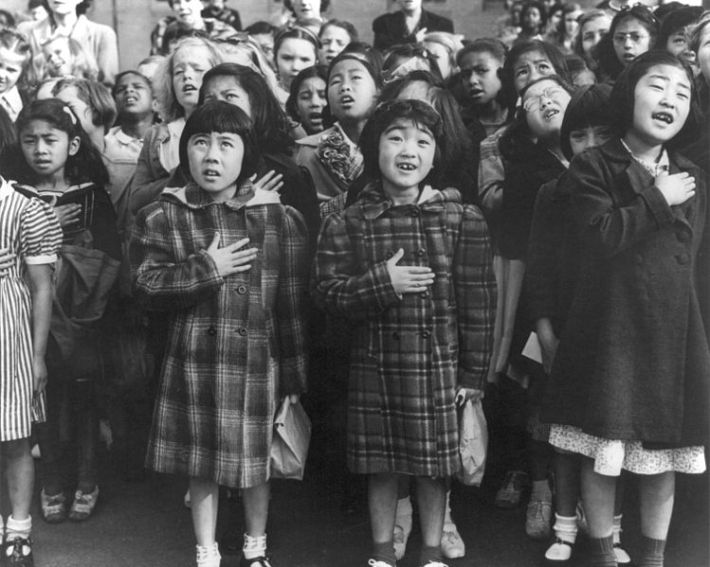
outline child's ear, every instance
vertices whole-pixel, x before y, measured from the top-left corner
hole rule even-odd
[[[68,153],[69,156],[72,156],[76,155],[80,148],[81,144],[80,138],[77,136],[70,140],[69,144]]]

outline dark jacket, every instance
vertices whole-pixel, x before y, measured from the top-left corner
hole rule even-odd
[[[374,47],[382,51],[388,49],[394,45],[408,43],[416,43],[415,35],[418,30],[422,29],[426,29],[430,32],[437,31],[449,32],[453,33],[454,29],[453,22],[449,19],[424,10],[416,27],[410,35],[406,27],[404,13],[400,11],[384,14],[376,18],[373,22],[372,28],[374,33]]]
[[[568,179],[573,219],[581,241],[579,279],[552,368],[551,384],[543,411],[543,421],[576,426],[590,434],[608,439],[633,440],[679,446],[702,444],[707,440],[710,369],[710,350],[707,333],[706,295],[710,292],[707,269],[702,258],[708,246],[706,228],[708,198],[701,169],[677,153],[670,152],[670,173],[685,171],[696,178],[696,195],[681,205],[670,207],[654,183],[654,179],[615,139],[602,146],[583,153],[572,162]]]

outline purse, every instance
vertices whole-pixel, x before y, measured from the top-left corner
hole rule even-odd
[[[475,402],[468,400],[460,410],[459,417],[459,451],[461,466],[455,477],[463,484],[470,486],[480,486],[484,475],[487,454],[488,432],[486,420],[480,400]]]
[[[311,433],[311,423],[309,418],[300,402],[291,403],[287,395],[281,404],[274,420],[274,429],[270,455],[270,478],[291,479],[303,480]]]

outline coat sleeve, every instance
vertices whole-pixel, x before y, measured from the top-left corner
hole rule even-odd
[[[192,254],[182,261],[176,261],[172,249],[173,240],[182,238],[175,228],[170,226],[162,203],[156,203],[140,211],[133,226],[129,246],[129,252],[134,280],[134,292],[137,299],[150,310],[161,311],[186,309],[202,301],[218,291],[224,280],[219,274],[212,258],[203,250]]]
[[[286,395],[305,392],[307,385],[307,322],[309,253],[308,232],[303,216],[294,209],[287,209],[280,243],[281,251],[281,263],[276,308],[276,318],[279,328],[280,395]]]
[[[361,321],[375,317],[392,305],[401,300],[394,289],[384,261],[365,269],[358,265],[355,249],[355,244],[348,233],[346,222],[341,213],[335,213],[325,219],[319,238],[311,284],[311,290],[314,300],[319,307],[337,316],[342,316],[351,320]]]
[[[468,388],[483,389],[488,372],[492,350],[496,302],[496,285],[492,262],[492,254],[487,226],[482,214],[476,207],[467,204],[464,208],[462,224],[454,256],[453,276],[458,317],[459,353],[458,382],[459,386]]]
[[[602,163],[603,157],[596,152],[585,152],[571,163],[568,179],[573,217],[583,242],[593,250],[606,257],[613,257],[646,238],[663,227],[669,226],[674,220],[673,212],[660,191],[651,180],[639,174],[632,166],[614,177]]]

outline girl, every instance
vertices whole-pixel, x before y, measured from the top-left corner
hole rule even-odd
[[[153,201],[167,184],[171,174],[177,167],[179,162],[178,153],[178,144],[185,120],[197,106],[203,76],[206,71],[221,62],[221,55],[215,45],[208,40],[197,37],[183,39],[174,52],[165,60],[156,77],[155,86],[163,123],[153,126],[146,135],[130,190],[130,209],[134,215],[140,208]]]
[[[95,323],[102,318],[108,292],[117,278],[120,255],[120,244],[116,230],[115,217],[105,186],[107,173],[99,154],[82,129],[78,119],[67,105],[55,99],[33,102],[22,110],[17,122],[19,143],[4,164],[5,170],[22,184],[16,188],[24,194],[38,197],[54,206],[63,231],[62,264],[57,276],[57,290],[47,355],[49,377],[47,422],[37,427],[43,463],[41,502],[44,520],[54,523],[67,519],[67,499],[64,493],[63,454],[60,438],[60,419],[65,403],[69,407],[79,458],[75,470],[77,474],[73,502],[68,513],[70,518],[77,521],[86,520],[94,511],[99,495],[96,455],[96,440],[98,425],[94,387],[101,365],[99,352],[95,340]]]
[[[0,519],[3,540],[0,557],[8,566],[33,565],[31,533],[32,523],[30,513],[34,483],[34,463],[30,450],[31,422],[45,420],[45,390],[48,376],[45,358],[52,303],[52,268],[61,240],[61,229],[53,210],[38,200],[30,199],[13,190],[8,182],[0,178],[0,323],[4,332],[0,350],[0,454],[7,484],[11,513],[4,522]],[[6,112],[0,108],[1,150],[14,141],[14,127]]]
[[[346,46],[352,42],[359,41],[359,35],[356,28],[350,22],[342,20],[331,19],[322,26],[318,36],[320,41],[319,58],[319,62],[323,65],[329,65],[332,61]]]
[[[363,166],[362,155],[358,146],[360,135],[378,100],[381,84],[378,59],[372,54],[354,51],[345,51],[333,60],[329,69],[327,85],[327,92],[329,112],[336,121],[334,125],[319,134],[312,135],[297,141],[297,148],[294,158],[296,163],[307,168],[311,174],[318,193],[319,200],[326,201],[348,190],[349,186],[361,175]]]
[[[328,104],[326,93],[327,67],[316,65],[302,70],[292,82],[289,97],[286,103],[286,111],[292,119],[300,124],[308,135],[316,134],[325,130],[324,119],[324,111]]]
[[[521,15],[521,30],[516,41],[524,41],[534,39],[542,40],[542,34],[545,29],[547,20],[547,12],[543,3],[534,0],[530,0],[523,5]]]
[[[290,12],[290,22],[291,26],[294,24],[308,28],[313,34],[317,35],[324,21],[323,14],[327,12],[330,4],[330,0],[284,0],[284,8]]]
[[[14,122],[22,109],[28,97],[27,88],[32,85],[34,76],[31,66],[32,52],[29,44],[21,33],[8,29],[0,29],[0,104]]]
[[[556,44],[564,54],[572,53],[573,47],[576,40],[579,29],[579,18],[583,13],[579,4],[573,3],[562,5],[562,12],[561,17],[554,31],[546,36],[546,40]]]
[[[701,17],[703,10],[701,6],[685,6],[674,10],[668,14],[662,19],[657,43],[658,47],[666,50],[670,53],[687,61],[691,66],[695,64],[696,55],[689,47],[689,38],[690,32]]]
[[[579,19],[579,30],[575,41],[574,52],[583,58],[590,69],[596,70],[598,67],[596,47],[604,36],[607,34],[611,23],[611,18],[607,12],[603,10],[590,10],[582,15]]]
[[[319,42],[317,36],[306,28],[294,27],[283,31],[276,37],[274,49],[274,59],[278,76],[282,87],[288,92],[292,81],[301,70],[315,64],[318,57]]]
[[[219,567],[220,555],[215,539],[219,484],[241,490],[246,520],[242,566],[268,567],[266,536],[269,496],[269,458],[274,415],[280,398],[290,397],[293,402],[305,388],[305,321],[304,304],[308,265],[306,230],[300,213],[271,199],[256,196],[249,179],[256,171],[259,152],[251,134],[251,124],[245,113],[229,103],[213,101],[197,109],[187,121],[180,143],[180,164],[189,180],[186,186],[167,190],[137,217],[131,245],[136,294],[150,309],[169,310],[169,337],[151,435],[147,463],[153,470],[189,476],[198,567]]]
[[[673,506],[675,472],[697,473],[706,470],[703,444],[707,443],[710,352],[700,305],[705,305],[708,282],[702,253],[707,197],[700,171],[673,149],[696,127],[690,108],[694,91],[692,70],[669,53],[658,51],[644,54],[630,64],[615,85],[610,99],[619,135],[605,145],[588,151],[574,161],[569,171],[572,219],[583,246],[579,261],[579,278],[552,366],[551,383],[543,417],[553,425],[549,441],[558,448],[582,455],[582,495],[591,542],[591,566],[616,566],[612,534],[617,477],[623,469],[640,475],[642,547],[638,566],[663,565],[664,549]]]
[[[42,46],[42,60],[40,64],[43,68],[42,79],[46,78],[72,76],[96,81],[98,77],[98,67],[92,55],[88,52],[75,40],[68,37],[59,36],[52,39]]]
[[[457,190],[440,191],[429,186],[439,159],[440,119],[427,102],[398,100],[382,105],[374,114],[361,138],[369,183],[352,206],[327,218],[322,229],[315,264],[312,290],[316,301],[333,314],[347,317],[356,324],[351,353],[348,404],[348,465],[353,472],[368,474],[373,550],[368,564],[375,567],[394,567],[396,559],[393,544],[398,477],[407,474],[416,479],[422,535],[419,566],[442,567],[441,543],[446,497],[446,480],[458,469],[456,404],[480,396],[487,371],[495,290],[485,221],[476,207],[462,204]],[[458,309],[449,309],[453,301]]]
[[[642,5],[635,5],[630,9],[617,13],[612,20],[608,34],[601,40],[597,48],[599,66],[602,77],[613,82],[624,68],[639,55],[654,48],[658,32],[658,22],[649,9]]]
[[[580,245],[571,226],[569,203],[571,195],[566,192],[567,173],[563,173],[560,177],[541,186],[536,199],[526,265],[525,288],[530,318],[534,323],[541,348],[544,370],[549,373],[576,283]],[[612,111],[609,101],[611,86],[605,84],[579,89],[572,97],[561,126],[561,149],[568,160],[587,149],[605,144],[613,135]],[[569,562],[577,536],[578,524],[576,512],[579,495],[579,456],[556,449],[554,457],[555,485],[555,520],[553,528],[555,540],[545,553],[546,565],[565,565]],[[627,565],[631,560],[620,544],[621,524],[621,491],[617,491],[614,521],[614,551],[619,565]]]

